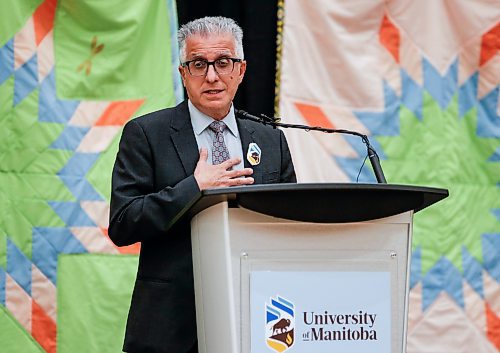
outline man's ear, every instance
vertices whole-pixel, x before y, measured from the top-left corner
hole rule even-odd
[[[240,82],[241,83],[243,79],[244,75],[246,71],[247,65],[247,63],[244,59],[240,64],[239,76]]]
[[[183,85],[185,88],[185,74],[186,76],[185,68],[181,65],[179,65],[178,68],[178,70],[180,74],[182,79]]]

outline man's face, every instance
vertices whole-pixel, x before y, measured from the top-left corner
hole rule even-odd
[[[242,81],[246,68],[246,62],[234,63],[234,69],[232,73],[224,75],[219,75],[214,69],[213,65],[209,65],[207,74],[204,76],[192,76],[189,72],[187,67],[179,66],[180,73],[189,98],[195,107],[203,113],[217,120],[224,118],[228,113],[233,99],[239,85]],[[197,35],[187,38],[186,43],[186,61],[197,59],[203,59],[209,61],[213,61],[223,57],[237,58],[236,53],[235,42],[233,38],[229,33],[222,35],[215,35],[203,36]]]

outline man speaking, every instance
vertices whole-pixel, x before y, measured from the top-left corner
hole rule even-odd
[[[109,234],[112,240],[120,246],[141,242],[139,266],[127,323],[124,351],[130,353],[147,352],[183,353],[197,351],[193,272],[189,221],[181,221],[168,230],[167,225],[200,191],[209,188],[251,184],[296,182],[295,172],[286,140],[281,131],[250,121],[236,119],[232,101],[246,71],[242,42],[242,30],[233,20],[221,17],[206,17],[188,23],[180,28],[178,35],[181,62],[179,69],[189,99],[175,107],[154,112],[129,121],[124,128],[113,172]]]

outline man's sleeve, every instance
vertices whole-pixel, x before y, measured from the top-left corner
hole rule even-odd
[[[281,171],[280,176],[281,174],[280,183],[296,183],[297,181],[293,163],[290,152],[285,135],[280,129],[281,155]]]
[[[199,187],[193,175],[187,177],[174,186],[165,188],[159,191],[154,191],[154,163],[151,148],[144,130],[137,121],[131,120],[125,127],[120,142],[119,150],[113,170],[110,215],[109,236],[115,244],[121,246],[158,237],[167,236],[167,230],[178,214],[199,192]]]

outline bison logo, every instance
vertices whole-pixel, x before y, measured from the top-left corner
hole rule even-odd
[[[295,324],[294,309],[294,304],[290,301],[279,296],[275,298],[270,298],[270,303],[266,303],[266,343],[269,348],[279,353],[283,352],[290,348],[294,343],[294,328]]]

